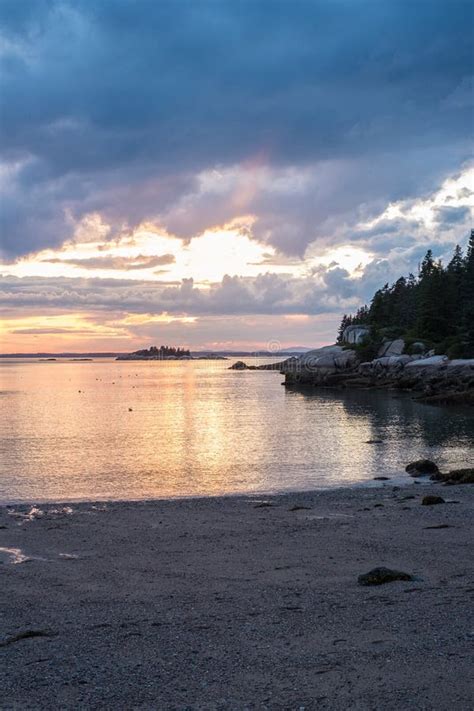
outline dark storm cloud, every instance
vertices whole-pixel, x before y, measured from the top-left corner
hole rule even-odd
[[[238,164],[256,157],[275,168],[314,166],[315,178],[308,191],[256,197],[249,205],[261,219],[255,233],[287,252],[300,251],[319,234],[317,226],[359,210],[372,211],[386,201],[411,196],[432,187],[467,157],[472,115],[472,37],[469,31],[473,6],[470,0],[400,0],[249,1],[89,0],[3,0],[0,6],[3,39],[1,57],[1,157],[7,165],[2,208],[2,246],[6,255],[15,255],[62,242],[72,232],[74,221],[90,211],[98,211],[117,228],[149,218],[167,222],[188,237],[193,225],[181,225],[175,210],[188,195],[196,224],[213,224],[214,215],[232,218],[232,200],[201,201],[195,176],[204,170]],[[322,187],[327,161],[340,167],[325,192]]]
[[[447,226],[448,228],[454,225],[458,225],[466,221],[470,215],[470,208],[466,206],[455,207],[445,206],[436,210],[436,221]]]

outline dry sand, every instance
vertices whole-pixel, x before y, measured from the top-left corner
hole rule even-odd
[[[473,710],[474,582],[472,532],[474,488],[469,486],[412,485],[394,490],[389,481],[384,487],[286,495],[267,499],[273,506],[255,507],[259,500],[245,497],[171,501],[71,505],[72,512],[50,504],[28,517],[26,506],[0,509],[0,598],[0,709],[252,709]],[[380,564],[414,574],[418,580],[362,588],[357,576]],[[435,493],[457,502],[430,507],[420,505],[424,493]]]

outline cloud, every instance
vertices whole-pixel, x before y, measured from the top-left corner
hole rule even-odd
[[[453,225],[458,225],[463,223],[470,219],[471,211],[468,206],[459,206],[457,207],[449,206],[436,208],[436,221],[442,225],[449,227]]]
[[[306,3],[260,0],[251,3],[209,2],[70,0],[1,2],[2,32],[0,58],[2,107],[1,124],[1,249],[8,258],[64,243],[84,216],[98,212],[111,227],[110,235],[149,219],[184,238],[249,212],[257,217],[250,234],[288,254],[303,254],[309,242],[336,243],[340,226],[375,216],[389,202],[416,197],[430,190],[469,157],[473,114],[469,99],[472,70],[471,37],[472,3],[468,0],[395,3],[390,0],[350,2],[342,0]]]
[[[96,335],[96,331],[92,329],[79,329],[71,327],[69,328],[46,327],[44,328],[25,328],[13,329],[12,333],[16,335],[65,335],[76,334],[80,333],[82,335]]]
[[[291,279],[275,274],[263,274],[255,278],[249,278],[225,275],[221,281],[206,288],[197,287],[192,279],[185,279],[178,285],[168,285],[157,282],[107,279],[82,279],[27,277],[0,277],[0,305],[8,312],[42,313],[46,310],[57,312],[65,311],[90,313],[100,311],[154,314],[170,314],[192,316],[219,315],[282,314],[321,314],[347,305],[347,298],[355,295],[357,290],[345,290],[344,294],[338,294],[340,283],[347,278],[345,270],[330,270],[323,279],[320,275]]]
[[[150,256],[138,255],[133,257],[101,256],[81,259],[63,258],[49,258],[43,260],[51,264],[71,264],[86,269],[127,270],[125,271],[146,269],[173,264],[177,260],[173,254],[162,254],[164,255]]]

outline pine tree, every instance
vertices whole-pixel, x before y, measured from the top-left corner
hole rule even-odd
[[[461,327],[462,334],[461,334],[464,350],[465,357],[474,356],[474,231],[472,229],[464,262],[464,273],[462,279],[461,292],[462,304]]]
[[[344,314],[341,321],[338,332],[337,343],[341,343],[344,342],[344,337],[343,339],[344,332],[347,327],[352,324],[352,318],[346,314]]]
[[[393,285],[386,284],[374,294],[369,308],[364,306],[358,309],[355,316],[345,314],[340,325],[338,342],[341,342],[344,329],[350,324],[359,323],[369,326],[374,343],[394,331],[417,338],[434,345],[442,352],[446,352],[453,357],[474,357],[474,231],[472,229],[465,257],[459,245],[455,248],[451,260],[445,269],[440,261],[434,259],[432,250],[428,250],[420,265],[418,279],[411,273],[408,278],[400,277]]]
[[[420,336],[433,341],[442,341],[450,332],[449,307],[446,303],[446,275],[440,262],[434,262],[431,250],[428,251],[421,265],[418,293],[418,316],[417,329]]]
[[[447,287],[445,298],[451,316],[452,332],[458,334],[462,324],[462,303],[463,299],[462,294],[465,267],[462,250],[460,246],[456,245],[453,256],[446,269]]]

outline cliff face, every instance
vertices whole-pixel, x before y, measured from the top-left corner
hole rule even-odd
[[[355,351],[337,346],[331,346],[312,351],[289,363],[284,363],[280,372],[285,375],[285,385],[292,387],[304,386],[308,387],[329,386],[344,388],[350,387],[399,389],[411,392],[418,398],[427,402],[442,403],[474,404],[474,359],[466,360],[450,360],[445,356],[434,356],[429,353],[411,355],[402,353],[404,342],[399,339],[383,345],[379,352],[383,354],[371,361],[361,363]]]

